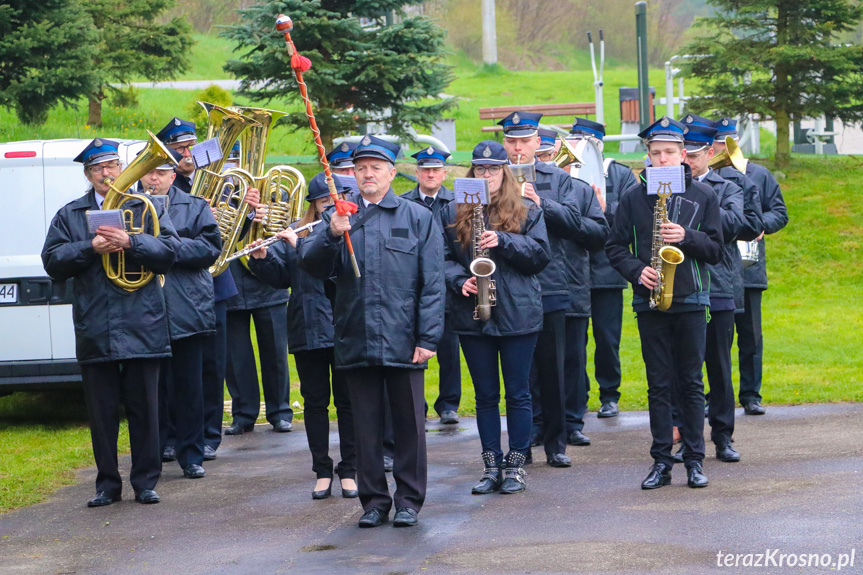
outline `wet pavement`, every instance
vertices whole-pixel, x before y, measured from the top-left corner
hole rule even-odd
[[[652,492],[638,488],[650,465],[648,420],[645,412],[626,412],[617,418],[600,420],[590,413],[585,431],[593,441],[589,447],[568,447],[575,466],[566,470],[547,467],[540,448],[534,449],[535,463],[529,467],[525,494],[472,496],[469,490],[481,475],[480,447],[474,419],[464,418],[457,427],[428,422],[429,491],[417,528],[356,528],[361,512],[357,499],[342,499],[337,484],[330,500],[311,500],[314,477],[301,424],[290,434],[274,434],[268,424],[240,437],[225,437],[217,461],[206,462],[207,478],[185,480],[177,463],[167,463],[157,489],[163,502],[152,506],[137,505],[127,483],[123,501],[104,508],[87,509],[84,502],[93,495],[94,467],[79,472],[79,484],[62,489],[47,502],[0,516],[0,574],[145,574],[374,573],[595,573],[600,574],[813,573],[832,571],[863,573],[863,404],[835,404],[769,408],[763,417],[738,415],[735,444],[743,455],[741,463],[718,463],[710,445],[704,467],[711,486],[698,490],[687,488],[683,465],[674,467],[672,485]],[[719,567],[729,552],[739,564]],[[130,459],[124,456],[120,466],[127,477]],[[767,567],[742,567],[759,560]]]

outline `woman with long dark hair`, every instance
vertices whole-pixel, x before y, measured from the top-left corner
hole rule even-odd
[[[300,381],[300,391],[304,401],[306,431],[317,481],[312,494],[313,499],[325,499],[331,495],[334,469],[333,462],[328,453],[329,441],[329,417],[328,412],[331,384],[333,398],[337,413],[341,460],[336,469],[340,481],[342,496],[346,498],[358,497],[356,481],[356,457],[354,447],[353,417],[344,377],[334,369],[334,332],[331,302],[326,293],[326,283],[311,276],[298,265],[297,246],[309,234],[308,230],[297,233],[292,228],[299,228],[320,219],[321,214],[331,202],[324,173],[320,173],[311,180],[306,199],[310,204],[304,216],[290,228],[277,234],[286,240],[252,253],[249,259],[249,270],[263,281],[276,288],[291,288],[288,309],[288,349],[294,357]],[[333,176],[336,189],[347,193],[349,189],[342,186],[337,176]]]
[[[485,494],[499,490],[503,493],[513,493],[525,490],[523,465],[530,448],[531,410],[529,375],[533,354],[543,317],[540,286],[536,276],[551,260],[542,211],[521,197],[520,188],[507,164],[507,155],[500,143],[484,140],[474,148],[472,164],[467,176],[487,179],[489,188],[489,200],[482,213],[484,232],[474,229],[475,205],[452,202],[442,216],[445,231],[447,289],[454,330],[458,334],[475,389],[477,420],[485,469],[480,481],[472,490],[474,494]],[[479,239],[477,251],[486,249],[496,268],[491,277],[496,285],[496,302],[487,320],[474,319],[478,279],[469,270],[475,255],[472,242],[476,233]],[[500,403],[500,370],[504,379],[509,449],[505,457],[501,448]]]

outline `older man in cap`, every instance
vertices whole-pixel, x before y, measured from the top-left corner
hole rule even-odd
[[[431,210],[396,196],[391,188],[399,146],[372,136],[364,137],[353,156],[360,194],[353,197],[360,210],[352,215],[344,204],[322,214],[323,223],[300,245],[300,265],[321,279],[334,277],[337,285],[334,307],[336,368],[345,370],[355,423],[359,496],[364,510],[359,527],[376,527],[387,521],[390,509],[395,504],[394,526],[414,526],[425,498],[427,482],[423,371],[435,351],[444,327],[443,239]],[[390,497],[383,462],[381,440],[385,389],[395,428],[395,495]],[[349,231],[360,274],[355,275],[344,236]]]
[[[607,418],[618,416],[619,412],[621,373],[619,350],[622,328],[623,306],[623,291],[627,286],[627,282],[610,264],[604,249],[590,253],[590,321],[595,345],[594,360],[594,376],[599,388],[599,397],[601,405],[596,417]],[[603,161],[606,180],[606,192],[604,198],[599,190],[595,190],[596,197],[610,226],[613,225],[615,211],[623,191],[636,184],[635,176],[630,168],[607,158]],[[605,133],[604,125],[585,118],[575,117],[567,139],[573,144],[582,139],[591,139],[602,150]],[[577,421],[583,421],[587,404],[585,400],[572,402],[572,410],[568,407],[568,418]],[[590,379],[585,371],[585,391],[589,391]]]
[[[512,164],[533,164],[536,174],[536,182],[524,184],[524,196],[543,210],[552,256],[552,262],[538,274],[542,290],[543,328],[535,349],[531,381],[534,398],[534,426],[544,446],[547,463],[554,467],[569,467],[572,460],[565,454],[566,444],[585,445],[590,443],[576,422],[570,424],[564,410],[571,394],[584,395],[583,375],[585,368],[585,342],[587,317],[589,313],[589,283],[588,251],[602,248],[608,232],[607,224],[590,186],[559,168],[536,160],[536,151],[542,144],[537,130],[542,113],[514,112],[498,123],[503,126],[504,138],[503,145]],[[565,375],[569,369],[565,360],[569,346],[578,349],[575,384],[580,390],[569,389]],[[574,312],[583,312],[583,317],[569,316]]]
[[[544,128],[540,128],[538,131],[538,135],[540,139],[540,145],[537,149],[535,154],[536,160],[549,164],[551,163],[554,157],[555,153],[559,148],[558,135],[556,131]]]
[[[42,259],[46,272],[57,281],[74,277],[73,310],[76,339],[76,355],[80,364],[97,470],[96,496],[86,504],[90,507],[102,507],[122,499],[122,482],[116,461],[121,400],[128,420],[132,459],[130,479],[136,501],[146,504],[159,503],[159,497],[154,489],[161,473],[158,418],[158,380],[161,360],[171,356],[170,336],[162,288],[157,278],[133,291],[122,290],[108,278],[103,267],[103,255],[123,253],[128,265],[142,266],[155,274],[165,274],[174,263],[178,238],[167,212],[157,206],[161,235],[152,236],[152,221],[147,224],[148,231],[131,235],[121,228],[103,225],[90,232],[88,213],[99,211],[121,169],[117,142],[96,138],[74,160],[84,165],[84,174],[91,186],[85,195],[61,208],[51,222],[42,252]],[[143,222],[143,202],[128,201],[123,208],[132,210],[136,222]]]
[[[703,472],[704,445],[703,432],[704,389],[702,373],[705,351],[706,311],[710,303],[707,264],[716,264],[721,260],[723,245],[719,206],[715,193],[709,186],[693,179],[688,165],[683,164],[687,152],[684,147],[685,126],[664,116],[638,135],[645,140],[652,167],[684,167],[682,190],[666,200],[667,213],[671,215],[667,223],[660,223],[661,238],[654,238],[658,196],[646,187],[646,179],[625,191],[618,205],[606,251],[612,266],[633,285],[633,309],[636,313],[648,385],[648,405],[653,443],[650,451],[654,463],[641,489],[653,489],[670,484],[674,460],[672,456],[672,400],[677,396],[682,423],[682,438],[686,447],[684,458],[690,488],[707,487],[708,481]],[[678,267],[673,284],[673,301],[664,312],[650,305],[651,292],[662,279],[651,264],[656,241],[676,246],[686,258]]]
[[[745,172],[747,177],[754,182],[758,189],[763,227],[763,232],[758,238],[758,261],[744,269],[745,306],[744,313],[734,316],[738,337],[740,384],[738,398],[746,415],[762,415],[766,410],[761,404],[763,345],[761,322],[761,308],[762,294],[768,287],[766,269],[766,243],[763,235],[775,234],[788,224],[788,214],[780,188],[775,178],[767,168],[749,160]],[[714,145],[718,154],[725,149],[725,138],[729,136],[738,140],[737,121],[728,117],[717,120],[714,125],[717,129],[717,141]],[[727,166],[718,172],[724,177],[735,168]]]
[[[160,413],[162,454],[168,440],[167,416],[170,412],[175,443],[176,457],[185,477],[195,479],[206,475],[202,465],[205,447],[204,427],[203,380],[204,348],[215,334],[215,323],[213,278],[208,269],[217,259],[221,251],[222,243],[217,223],[206,201],[202,198],[191,196],[172,185],[176,177],[172,164],[166,164],[155,168],[142,178],[143,185],[155,197],[167,197],[169,214],[179,237],[176,262],[170,273],[165,276],[164,293],[167,306],[173,356],[163,362],[160,380]],[[178,152],[172,151],[178,161],[183,158]]]
[[[404,193],[400,197],[420,203],[430,208],[442,232],[441,214],[451,202],[455,201],[454,192],[446,188],[443,183],[447,176],[446,163],[451,154],[432,145],[410,156],[416,160],[418,185],[413,189]],[[437,357],[439,365],[439,394],[434,406],[442,424],[455,424],[459,422],[457,412],[461,396],[461,366],[458,336],[452,332],[447,323],[437,349]]]
[[[174,186],[187,193],[191,191],[191,185],[196,167],[190,150],[197,142],[196,125],[192,122],[175,117],[155,135],[168,147],[180,153],[182,157],[175,169],[177,176]]]

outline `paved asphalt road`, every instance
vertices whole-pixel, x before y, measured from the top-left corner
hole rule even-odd
[[[163,503],[151,507],[135,504],[127,484],[124,501],[102,509],[87,509],[84,504],[93,493],[94,468],[81,471],[78,484],[61,490],[48,502],[0,516],[0,574],[171,574],[382,573],[594,573],[601,574],[816,573],[836,571],[836,567],[778,567],[781,554],[832,554],[832,561],[854,552],[854,564],[841,572],[863,573],[863,403],[769,408],[764,417],[739,416],[735,440],[744,460],[736,465],[717,462],[710,449],[705,468],[711,486],[700,490],[686,488],[683,466],[675,467],[672,485],[652,492],[638,489],[649,467],[647,414],[633,411],[611,420],[588,419],[586,432],[593,438],[592,446],[567,449],[576,465],[569,469],[550,469],[541,458],[528,469],[528,491],[517,495],[471,496],[470,489],[481,473],[475,421],[466,419],[454,430],[429,422],[429,494],[417,528],[360,530],[355,525],[360,515],[359,502],[335,497],[322,501],[310,500],[314,479],[303,430],[278,435],[265,425],[242,437],[226,437],[217,461],[207,462],[207,478],[188,481],[175,463],[167,464],[158,488]],[[768,552],[768,568],[717,567],[718,553],[757,554]],[[120,461],[125,475],[131,462],[127,456]]]

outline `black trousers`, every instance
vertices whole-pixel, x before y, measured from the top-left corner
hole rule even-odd
[[[595,346],[594,359],[594,376],[599,388],[599,398],[602,403],[611,402],[618,402],[620,398],[621,369],[620,364],[619,351],[622,329],[623,305],[623,289],[591,289],[591,324]],[[590,391],[590,378],[585,375],[586,389]]]
[[[232,399],[233,422],[245,425],[255,423],[260,410],[260,393],[253,347],[251,342],[250,321],[254,319],[261,370],[261,379],[264,395],[267,419],[272,425],[281,420],[292,421],[293,415],[289,400],[289,377],[287,357],[287,308],[285,303],[252,310],[236,310],[227,312],[228,341],[227,366],[227,386]]]
[[[340,478],[354,479],[356,475],[356,461],[353,417],[344,372],[334,369],[334,349],[328,348],[294,352],[294,357],[300,382],[300,391],[304,401],[305,424],[309,448],[312,456],[312,468],[318,478],[333,478],[334,464],[329,455],[329,409],[332,376],[332,394],[337,416],[341,460],[336,470]]]
[[[175,434],[174,439],[178,462],[181,468],[194,464],[201,465],[203,461],[204,427],[202,372],[204,343],[209,339],[205,336],[193,336],[171,341],[172,357],[164,359],[161,370],[159,390],[160,443],[161,450],[167,445],[169,429],[167,425],[161,425],[161,421],[166,421],[169,413]]]
[[[540,430],[546,455],[566,453],[564,372],[565,358],[565,309],[544,314],[542,330],[539,334],[533,357],[533,363],[530,374],[530,384],[533,413],[533,428]]]
[[[444,411],[450,410],[457,411],[460,403],[461,393],[461,366],[458,335],[452,332],[445,322],[445,329],[437,347],[437,358],[439,365],[439,395],[434,404],[434,409],[439,415]]]
[[[754,400],[761,401],[763,346],[761,312],[762,290],[753,288],[745,288],[744,313],[735,315],[735,324],[737,331],[739,354],[739,368],[740,376],[739,399],[741,405]]]
[[[133,359],[81,365],[84,394],[89,418],[94,457],[97,466],[96,491],[103,491],[113,497],[120,496],[122,489],[122,483],[118,468],[117,443],[119,430],[121,398],[128,419],[132,462],[130,482],[136,494],[148,489],[154,489],[161,474],[161,455],[159,443],[158,410],[158,385],[161,359]]]
[[[734,411],[735,403],[731,369],[731,349],[734,332],[734,309],[725,311],[712,311],[710,320],[707,324],[705,364],[710,390],[708,405],[708,420],[711,427],[711,440],[716,444],[731,440],[734,429]]]
[[[216,334],[205,339],[203,349],[203,366],[202,379],[203,387],[204,443],[215,450],[220,446],[222,435],[227,346],[227,309],[225,301],[215,302]]]
[[[648,385],[648,404],[651,430],[653,441],[650,452],[655,462],[673,466],[674,461],[671,455],[672,443],[672,406],[675,396],[679,407],[681,422],[680,430],[685,449],[684,460],[687,465],[694,461],[703,461],[705,448],[703,435],[704,417],[704,387],[702,377],[706,340],[706,312],[702,311],[671,313],[655,311],[638,312],[637,317],[643,357]]]
[[[360,501],[365,511],[375,508],[387,513],[394,503],[397,508],[405,507],[420,511],[424,501],[427,487],[427,462],[424,413],[424,374],[422,370],[392,367],[369,367],[344,370],[354,417],[357,465],[357,479]],[[383,464],[382,431],[385,388],[388,395],[395,430],[394,476],[396,487],[394,495],[390,496]]]
[[[584,427],[584,418],[587,412],[588,396],[586,373],[586,353],[587,331],[589,321],[588,317],[566,317],[566,344],[565,373],[564,378],[566,402],[566,430],[567,436],[576,431],[582,431]]]

